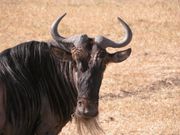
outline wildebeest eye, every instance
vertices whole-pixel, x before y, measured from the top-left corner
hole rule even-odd
[[[98,58],[104,58],[106,56],[106,52],[105,51],[101,51],[98,56],[100,57]]]

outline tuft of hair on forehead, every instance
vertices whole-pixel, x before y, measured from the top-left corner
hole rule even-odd
[[[73,117],[75,123],[77,127],[77,133],[80,135],[105,135],[104,131],[103,130],[99,124],[98,119],[97,117],[89,119],[84,119],[79,117],[75,115]]]
[[[72,57],[74,60],[79,60],[80,59],[87,58],[89,54],[87,51],[88,50],[83,49],[82,47],[78,47],[78,48],[75,47],[71,49]]]

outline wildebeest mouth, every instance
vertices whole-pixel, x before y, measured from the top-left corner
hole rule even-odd
[[[78,111],[76,111],[75,114],[76,117],[81,118],[87,120],[89,120],[90,119],[98,116],[98,110],[97,113],[92,114],[88,115],[90,114],[84,114]]]
[[[78,98],[77,105],[75,112],[75,116],[81,118],[86,119],[90,119],[96,117],[98,114],[98,101],[92,101],[84,98],[80,98],[79,100]]]

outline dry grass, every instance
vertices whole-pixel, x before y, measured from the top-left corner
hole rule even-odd
[[[104,0],[88,0],[88,2],[83,0],[70,0],[66,1],[56,0],[52,1],[46,0],[1,0],[0,3],[0,50],[13,46],[21,42],[34,39],[39,40],[45,40],[50,39],[49,29],[52,22],[56,17],[67,11],[68,14],[63,21],[61,27],[61,32],[65,35],[72,35],[78,33],[86,33],[92,36],[102,34],[115,40],[122,36],[122,30],[117,23],[116,17],[120,16],[129,23],[133,31],[134,35],[131,45],[133,52],[130,58],[126,61],[120,64],[111,64],[107,68],[101,89],[100,112],[99,120],[102,127],[107,135],[180,135],[180,2],[177,0],[135,0],[114,0],[110,1]],[[61,135],[76,135],[73,123],[69,123],[63,130]],[[108,51],[115,51],[113,48]]]

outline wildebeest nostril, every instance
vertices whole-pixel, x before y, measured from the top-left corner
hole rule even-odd
[[[81,106],[82,105],[82,101],[78,101],[78,106]]]

